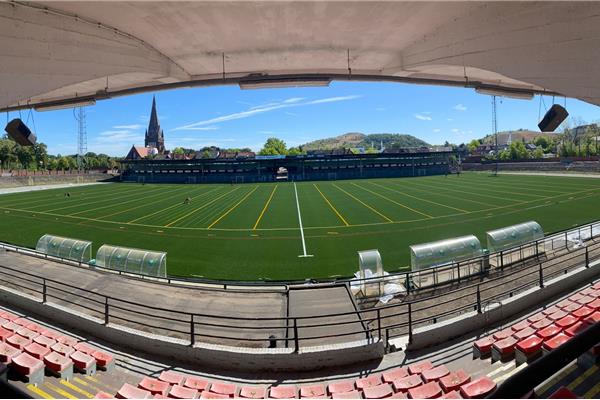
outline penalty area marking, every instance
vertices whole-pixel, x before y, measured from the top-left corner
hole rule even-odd
[[[297,208],[298,217],[299,225],[301,236],[303,250],[303,254],[302,255],[298,255],[298,257],[313,257],[313,255],[311,255],[307,254],[305,240],[302,223],[300,210],[298,196],[296,187],[296,183],[294,181],[294,186],[295,196]]]

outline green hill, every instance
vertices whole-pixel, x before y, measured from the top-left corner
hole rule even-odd
[[[368,148],[373,144],[377,149],[382,143],[385,148],[415,147],[430,146],[427,142],[421,140],[411,135],[405,134],[380,133],[372,134],[365,134],[357,132],[351,132],[336,137],[317,140],[307,143],[302,146],[303,150],[329,150],[334,149],[360,147]]]

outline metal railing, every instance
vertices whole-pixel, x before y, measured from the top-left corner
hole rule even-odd
[[[533,287],[543,287],[547,280],[594,262],[600,259],[600,244],[592,243],[588,246],[573,248],[549,260],[540,261],[523,269],[500,275],[481,282],[463,285],[457,289],[434,295],[362,310],[339,313],[298,317],[238,317],[181,311],[153,306],[97,292],[0,264],[0,285],[33,296],[42,303],[51,303],[75,311],[83,312],[101,324],[116,324],[146,332],[183,340],[184,344],[212,343],[246,347],[288,347],[297,352],[301,347],[360,340],[383,341],[388,348],[390,339],[406,335],[411,339],[415,328],[473,311],[482,312],[486,303],[497,302]]]
[[[266,290],[286,291],[295,286],[309,284],[316,287],[334,284],[358,284],[384,282],[395,280],[402,280],[409,294],[413,290],[437,288],[436,287],[463,281],[474,276],[501,271],[510,266],[537,259],[542,256],[546,256],[576,248],[583,242],[600,237],[600,220],[553,233],[543,238],[504,250],[419,271],[391,272],[386,277],[356,278],[350,278],[294,280],[279,281],[275,280],[253,281],[218,280],[170,275],[166,278],[161,278],[128,272],[113,270],[46,254],[32,249],[0,242],[0,249],[5,249],[30,256],[36,257],[83,268],[90,268],[144,280],[186,285],[195,284],[203,285],[205,289],[242,291],[253,288],[254,293],[257,287]]]

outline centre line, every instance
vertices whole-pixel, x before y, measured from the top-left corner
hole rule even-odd
[[[299,257],[311,257],[314,255],[308,255],[306,251],[306,247],[302,223],[300,210],[298,197],[297,192],[296,184],[294,181],[294,187],[297,209],[299,224],[303,249],[303,255],[299,255]]]

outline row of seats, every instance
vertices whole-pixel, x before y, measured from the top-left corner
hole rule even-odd
[[[517,365],[535,360],[543,354],[558,347],[594,323],[600,321],[600,283],[596,283],[551,306],[500,331],[478,340],[473,343],[473,352],[474,358],[485,358],[491,356],[492,361],[508,361],[514,357]]]
[[[68,381],[72,378],[74,370],[87,375],[93,375],[97,368],[110,371],[114,368],[115,361],[113,356],[76,339],[53,330],[25,318],[4,310],[0,310],[0,362],[8,365],[11,371],[15,373],[26,382],[37,384],[42,383],[46,373],[59,377]]]
[[[417,399],[444,398],[483,398],[495,390],[496,383],[486,376],[474,380],[463,370],[451,371],[444,365],[434,366],[427,360],[404,367],[399,367],[380,373],[371,374],[362,378],[301,386],[291,385],[263,386],[249,386],[217,381],[210,381],[197,377],[184,375],[173,371],[162,372],[158,378],[144,377],[136,387],[126,382],[116,394],[116,398],[123,399],[168,399],[227,399],[232,398],[265,399],[319,398],[352,399],[412,398]],[[95,397],[101,399],[113,399],[113,395],[100,391]]]

